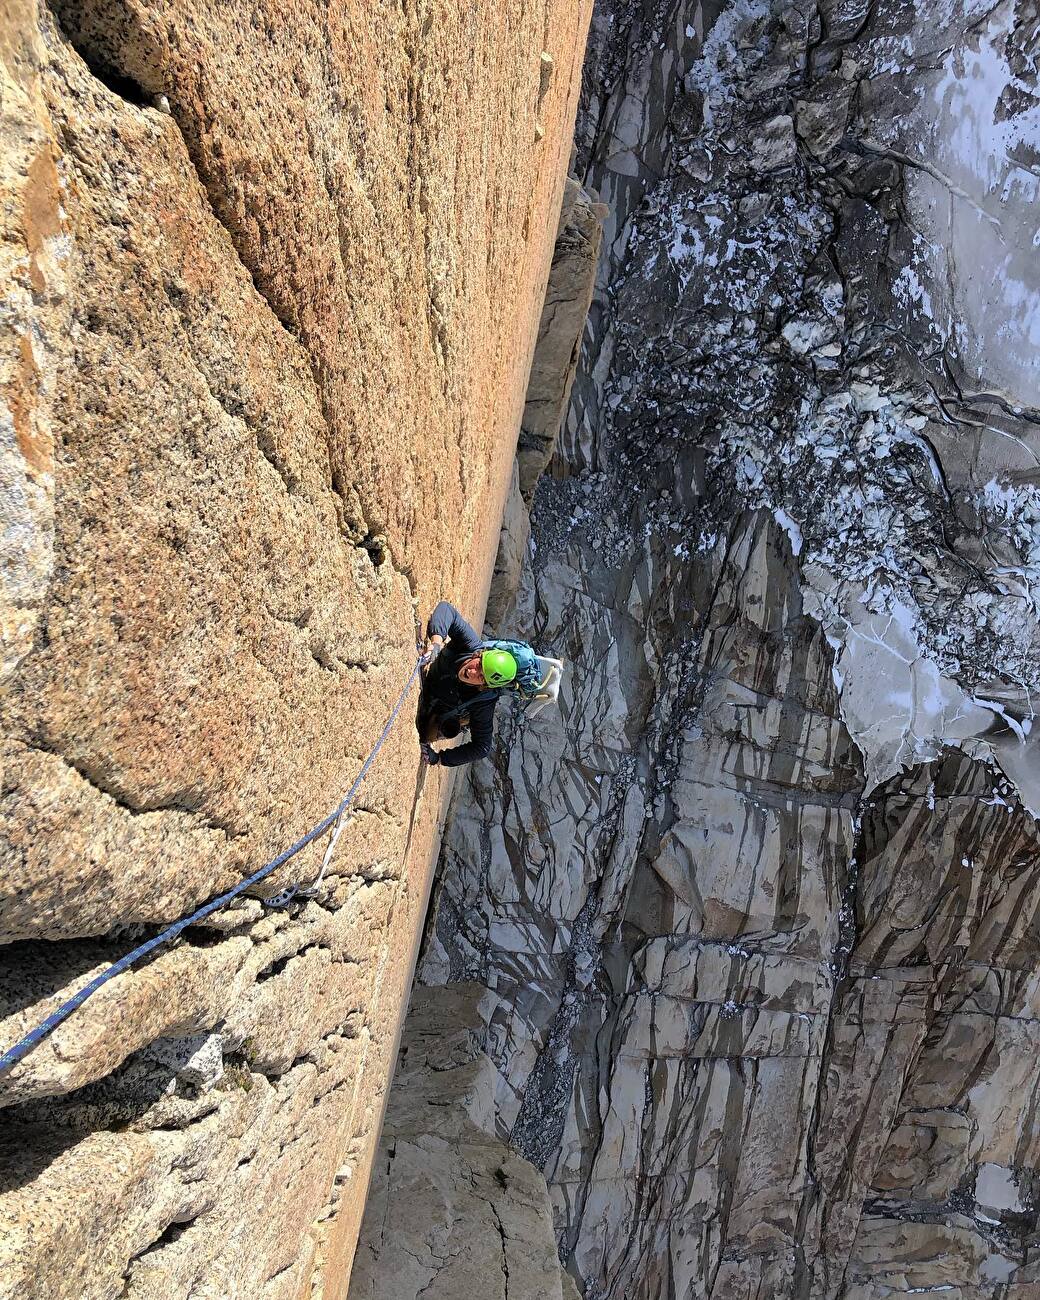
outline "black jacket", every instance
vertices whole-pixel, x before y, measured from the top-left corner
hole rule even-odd
[[[460,766],[487,756],[492,748],[494,713],[499,693],[492,694],[485,688],[471,686],[458,680],[457,673],[462,663],[480,649],[481,639],[450,603],[442,601],[435,608],[428,621],[427,636],[441,636],[448,642],[424,675],[422,708],[436,718],[468,712],[470,740],[462,745],[438,751],[439,762],[446,767]]]

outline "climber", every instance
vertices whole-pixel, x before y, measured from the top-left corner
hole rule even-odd
[[[541,698],[538,693],[549,688],[548,698],[555,699],[559,675],[557,671],[551,689],[546,686],[556,661],[541,660],[525,642],[483,641],[450,603],[441,601],[429,617],[425,653],[431,657],[423,676],[422,693],[417,719],[424,763],[453,767],[470,763],[491,753],[494,713],[499,697],[509,690],[526,699]],[[431,748],[432,741],[457,737],[463,726],[468,726],[471,738],[464,744],[438,752]]]

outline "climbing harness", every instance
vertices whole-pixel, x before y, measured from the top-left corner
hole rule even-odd
[[[333,834],[325,853],[319,876],[307,890],[301,891],[295,886],[266,900],[268,905],[282,906],[298,893],[310,898],[319,885],[345,822],[344,817],[401,711],[412,686],[429,657],[420,654],[383,729],[350,788],[338,806],[314,827],[292,845],[232,888],[171,925],[118,960],[50,1014],[38,1025],[0,1056],[0,1075],[12,1068],[106,983],[131,967],[142,958],[174,939],[186,929],[216,912],[288,861],[332,827]]]

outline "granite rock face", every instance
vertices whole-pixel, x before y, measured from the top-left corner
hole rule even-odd
[[[477,981],[496,995],[486,1048],[495,1065],[497,1132],[548,1176],[561,1257],[586,1300],[802,1297],[865,1300],[931,1290],[968,1300],[1024,1300],[1040,1291],[1040,1128],[1037,1121],[1040,937],[1040,796],[1033,712],[1040,670],[1035,584],[1040,492],[1040,395],[1034,353],[1040,286],[1032,250],[1039,160],[1035,4],[677,2],[605,2],[595,12],[578,125],[576,174],[609,204],[596,294],[559,451],[535,492],[530,545],[512,618],[502,628],[571,663],[558,714],[503,716],[495,754],[460,782],[444,841],[435,929],[421,970],[428,984]]]
[[[140,4],[135,0],[2,0],[0,431],[3,780],[0,784],[0,1041],[5,1047],[139,940],[241,879],[334,808],[371,747],[412,666],[418,617],[445,591],[477,617],[484,601],[537,332],[567,168],[588,6],[547,0],[508,14],[479,7],[310,3]],[[272,913],[250,897],[110,984],[0,1082],[4,1119],[0,1227],[0,1296],[287,1298],[344,1294],[441,816],[442,777],[421,775],[407,711],[370,775],[318,898]],[[318,873],[324,839],[264,883],[263,895]]]
[[[610,211],[572,177],[567,178],[548,284],[529,378],[517,452],[518,474],[521,497],[530,506],[538,480],[553,456],[561,423],[566,413],[577,366],[580,345],[594,289],[604,220]]]

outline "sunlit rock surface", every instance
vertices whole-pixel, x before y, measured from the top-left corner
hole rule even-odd
[[[413,664],[418,617],[446,590],[476,619],[483,608],[564,191],[589,5],[549,0],[515,8],[281,0],[146,4],[131,0],[0,0],[0,276],[0,609],[3,763],[0,791],[0,1044],[5,1048],[139,941],[253,871],[335,807],[372,746]],[[445,781],[435,772],[421,777],[409,706],[371,773],[318,897],[275,913],[253,896],[109,984],[0,1082],[0,1293],[5,1299],[276,1300],[343,1295],[423,912]],[[262,885],[264,896],[317,875],[324,838]]]
[[[436,922],[422,970],[426,982],[479,981],[497,996],[488,1032],[499,1134],[547,1173],[562,1258],[586,1300],[809,1297],[866,1300],[924,1291],[974,1300],[1023,1300],[1040,1292],[1040,994],[1040,801],[1032,704],[1040,684],[1036,592],[1040,515],[1035,228],[1040,152],[1036,6],[1026,3],[608,3],[597,6],[578,127],[577,175],[609,204],[598,289],[559,450],[535,495],[531,541],[513,617],[501,627],[570,662],[559,715],[502,717],[496,752],[461,782],[443,850]]]

